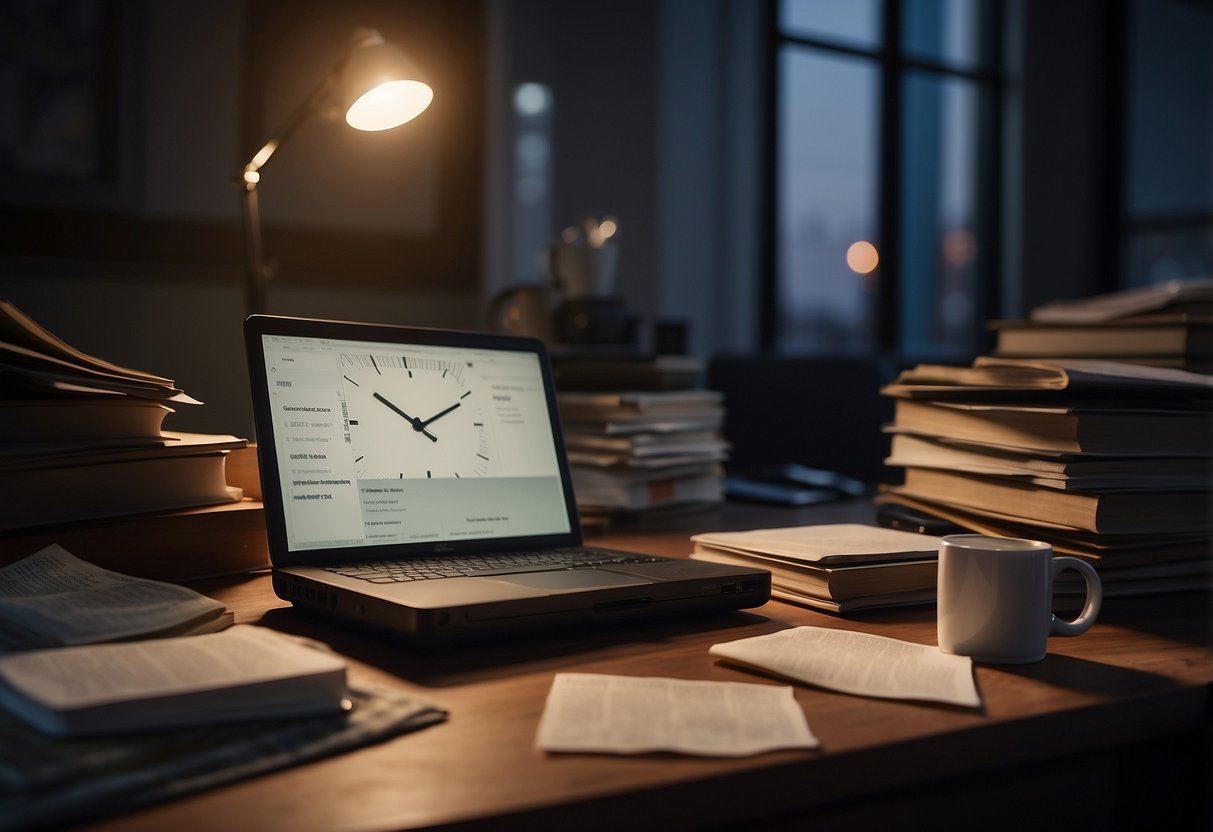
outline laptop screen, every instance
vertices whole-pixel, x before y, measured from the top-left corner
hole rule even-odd
[[[299,334],[269,325],[249,338],[259,338],[262,362],[252,362],[253,372],[263,372],[265,386],[258,394],[258,429],[263,452],[272,451],[273,459],[262,459],[262,466],[275,465],[277,488],[266,488],[266,501],[280,501],[286,552],[411,545],[418,549],[459,551],[461,542],[544,537],[571,533],[576,514],[571,510],[545,378],[544,356],[534,348],[494,348],[494,337],[431,332],[417,340],[359,340],[355,325],[332,324],[327,335]],[[372,327],[370,333],[393,334],[397,329]],[[268,423],[273,438],[263,438]]]

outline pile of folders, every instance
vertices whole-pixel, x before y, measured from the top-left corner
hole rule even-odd
[[[885,429],[892,435],[887,465],[904,468],[904,483],[884,486],[876,502],[898,504],[945,519],[976,532],[1046,540],[1060,553],[1086,558],[1098,568],[1108,596],[1210,587],[1213,544],[1213,377],[1171,368],[1088,359],[1015,359],[984,356],[968,367],[921,365],[904,372],[881,392],[894,398],[894,419]],[[1061,583],[1059,593],[1082,588]]]

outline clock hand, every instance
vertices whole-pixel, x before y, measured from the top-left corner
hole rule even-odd
[[[420,423],[422,428],[427,426],[438,419],[446,415],[461,406],[461,402],[456,402],[456,403],[435,415],[425,420]]]
[[[423,434],[433,442],[437,442],[437,437],[425,429],[425,423],[422,423],[420,419],[412,417],[381,395],[375,391],[372,396],[381,402],[393,411],[408,421],[414,430]]]

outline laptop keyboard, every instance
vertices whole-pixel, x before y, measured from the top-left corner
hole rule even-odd
[[[573,569],[615,564],[656,562],[661,558],[608,550],[582,548],[573,550],[547,550],[528,552],[512,552],[493,555],[453,556],[392,561],[366,562],[322,567],[328,572],[375,583],[391,583],[459,577],[489,576],[561,569]]]

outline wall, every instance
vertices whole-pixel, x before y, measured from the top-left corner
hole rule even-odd
[[[478,329],[488,296],[521,276],[510,273],[510,153],[504,113],[517,83],[543,81],[554,91],[552,236],[587,213],[620,218],[621,286],[627,303],[651,321],[664,317],[689,321],[692,350],[701,355],[750,345],[756,316],[760,100],[755,94],[761,4],[737,0],[623,0],[608,5],[547,0],[488,0],[486,195],[483,236],[485,270],[468,290],[278,281],[269,288],[269,312]],[[243,310],[240,253],[233,250],[231,265],[193,266],[163,263],[9,262],[0,292],[67,341],[112,360],[174,377],[206,406],[175,413],[167,424],[176,429],[253,434],[240,332]],[[128,56],[144,118],[139,121],[136,204],[143,215],[185,222],[237,224],[239,213],[231,178],[240,161],[241,59],[245,13],[244,0],[218,0],[204,5],[177,2],[144,4],[147,50]],[[330,126],[310,124],[268,169],[263,201],[267,224],[284,193],[296,201],[308,196],[287,180],[297,172],[316,132]]]
[[[739,0],[623,0],[609,4],[573,3],[562,0],[501,0],[490,4],[493,56],[489,92],[490,123],[496,124],[491,153],[486,283],[492,292],[516,281],[537,280],[536,274],[516,274],[513,263],[529,261],[530,250],[519,257],[510,234],[514,156],[508,146],[511,96],[519,83],[546,83],[553,95],[551,238],[586,214],[614,214],[620,222],[620,289],[628,305],[644,313],[647,326],[662,318],[688,322],[691,352],[703,356],[726,349],[746,349],[755,343],[759,259],[760,133],[762,127],[761,68],[762,3]]]
[[[481,237],[484,271],[466,288],[287,282],[270,289],[271,312],[382,320],[433,326],[478,328],[488,296],[515,279],[510,220],[511,157],[504,116],[516,84],[543,81],[554,90],[552,236],[587,212],[619,216],[623,294],[647,319],[680,318],[690,322],[692,352],[702,356],[754,348],[760,266],[762,73],[763,3],[740,0],[622,0],[608,5],[549,0],[486,0],[487,68],[486,196]],[[1022,127],[1024,139],[1008,163],[1025,206],[1007,219],[1019,236],[1007,245],[1010,266],[1002,313],[1015,314],[1047,299],[1097,290],[1106,229],[1100,225],[1108,149],[1099,90],[1109,69],[1097,6],[1020,0],[1024,72],[1017,92],[1023,108],[1007,126]],[[207,405],[172,417],[173,428],[252,434],[239,330],[243,314],[239,254],[233,251],[232,263],[204,268],[158,263],[6,262],[0,292],[71,342],[122,363],[171,375]],[[236,223],[238,210],[230,182],[239,159],[239,117],[243,0],[218,0],[204,5],[179,2],[146,4],[151,48],[138,57],[143,107],[140,205],[155,216]]]
[[[172,377],[190,394],[204,401],[203,408],[181,408],[165,421],[169,429],[253,435],[241,326],[245,312],[239,252],[229,265],[195,266],[165,263],[6,260],[0,283],[0,295],[78,348],[125,365]],[[138,215],[204,225],[239,222],[238,197],[231,180],[240,163],[239,108],[241,103],[240,72],[244,14],[243,0],[214,0],[205,4],[174,2],[125,5],[139,13],[136,47],[122,57],[143,117],[133,121],[138,134],[130,144],[143,152],[130,164],[136,186],[130,198]],[[405,286],[285,281],[270,285],[268,312],[368,320],[443,327],[474,327],[480,323],[480,279],[476,274],[469,291],[418,290]]]

